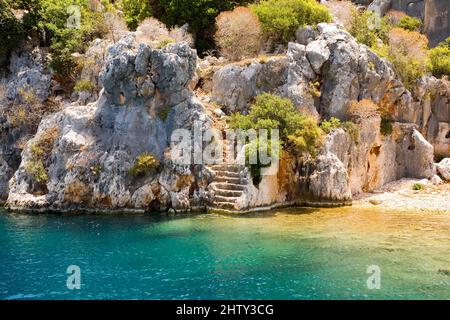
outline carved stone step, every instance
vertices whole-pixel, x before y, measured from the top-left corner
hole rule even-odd
[[[227,190],[236,191],[244,191],[245,189],[245,185],[240,184],[222,183],[213,183],[212,186],[217,189]]]
[[[215,171],[225,171],[236,172],[240,172],[243,168],[243,167],[239,165],[227,164],[218,164],[210,166],[212,167],[210,168]]]
[[[237,210],[236,205],[235,203],[225,202],[215,202],[214,205],[215,208],[229,210]]]
[[[225,177],[240,178],[240,174],[239,172],[225,171],[220,170],[216,170],[216,173],[217,177]]]
[[[226,190],[220,189],[215,189],[215,194],[216,196],[233,197],[237,197],[237,198],[243,195],[243,191]]]
[[[214,199],[214,203],[220,203],[224,202],[231,203],[235,204],[238,198],[239,197],[231,197],[215,195]]]
[[[214,179],[215,182],[230,183],[232,184],[245,185],[245,183],[241,178],[229,177],[221,177],[219,176]]]

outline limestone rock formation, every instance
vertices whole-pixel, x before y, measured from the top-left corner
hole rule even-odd
[[[204,130],[210,126],[208,118],[203,111],[203,107],[195,98],[187,87],[196,69],[196,52],[185,43],[171,44],[160,50],[154,50],[144,44],[136,44],[134,33],[129,33],[109,49],[101,79],[104,87],[97,102],[82,106],[70,106],[46,119],[42,122],[36,135],[28,144],[22,155],[22,162],[11,181],[8,203],[11,207],[69,209],[73,208],[112,209],[145,209],[185,211],[204,201],[204,192],[209,178],[201,166],[178,165],[169,158],[171,132],[177,129],[191,129],[194,123]],[[139,177],[131,176],[129,171],[140,154],[153,154],[161,163],[160,167]],[[54,133],[46,155],[38,157],[33,150],[33,146],[41,144],[48,137],[50,132]],[[41,162],[48,178],[47,181],[36,181],[36,173],[29,169]]]
[[[436,165],[437,169],[440,174],[445,180],[450,181],[450,158],[446,158],[442,160]]]
[[[424,21],[424,31],[428,38],[432,47],[445,40],[450,34],[450,5],[448,0],[367,0],[355,0],[356,3],[367,6],[369,10],[379,13],[381,17],[390,9],[398,11],[401,11],[410,16],[418,18]]]
[[[136,33],[128,33],[108,48],[100,74],[85,72],[85,78],[95,83],[99,97],[79,94],[78,101],[47,117],[40,123],[38,132],[27,144],[15,169],[0,153],[0,189],[13,176],[9,183],[8,205],[13,208],[51,209],[136,210],[155,210],[171,212],[184,212],[197,209],[247,210],[287,203],[340,205],[350,203],[354,194],[376,191],[387,183],[405,177],[436,179],[435,154],[447,154],[449,143],[449,86],[447,81],[428,77],[421,78],[413,92],[407,90],[396,75],[391,64],[357,42],[351,35],[336,24],[319,24],[317,31],[305,29],[297,33],[300,43],[289,43],[286,54],[254,59],[222,66],[223,60],[209,58],[199,62],[201,67],[197,68],[198,57],[187,43],[172,43],[160,50],[136,41]],[[282,157],[276,173],[255,179],[246,166],[233,164],[182,164],[173,153],[173,133],[180,129],[203,132],[216,126],[223,130],[223,114],[214,103],[205,107],[211,101],[219,105],[226,114],[237,112],[247,113],[252,99],[263,92],[271,92],[290,99],[299,111],[321,120],[337,117],[342,121],[353,121],[359,130],[356,136],[339,127],[328,134],[317,157]],[[158,164],[142,173],[133,176],[132,169],[140,156],[152,154]],[[361,106],[356,113],[351,105],[369,99],[378,109],[371,110]],[[190,135],[188,139],[194,147],[203,144]],[[202,74],[206,69],[212,70],[207,82]],[[198,87],[204,90],[197,98],[193,89]],[[381,130],[386,123],[391,130]]]
[[[6,77],[0,80],[0,190],[0,201],[6,199],[9,190],[8,186],[8,182],[19,165],[21,149],[18,146],[21,140],[35,134],[35,129],[31,119],[21,119],[29,112],[34,112],[34,110],[30,110],[32,106],[39,108],[47,99],[51,91],[52,79],[52,72],[47,66],[48,64],[46,50],[38,47],[33,48],[26,46],[22,50],[14,51],[10,59],[10,63]],[[22,126],[23,122],[28,126]],[[12,123],[13,120],[18,123]]]
[[[47,66],[47,55],[44,49],[37,47],[32,49],[27,47],[22,50],[13,52],[10,60],[9,73],[9,77],[4,81],[6,85],[5,97],[8,103],[11,103],[17,99],[21,99],[20,93],[23,91],[28,92],[32,91],[42,103],[44,101],[49,97],[52,77],[52,71]]]
[[[417,102],[413,103],[413,114],[412,119],[420,128],[421,132],[434,147],[436,155],[440,157],[450,157],[450,83],[448,80],[425,76],[419,80],[413,93],[414,98]]]

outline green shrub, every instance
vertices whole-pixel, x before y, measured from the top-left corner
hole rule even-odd
[[[346,121],[342,123],[342,127],[350,136],[355,143],[359,143],[360,139],[360,130],[358,125],[351,121]]]
[[[314,155],[319,144],[320,144],[323,133],[313,118],[300,114],[295,108],[289,99],[284,99],[278,96],[266,93],[263,93],[255,98],[255,102],[251,106],[248,116],[237,113],[232,115],[230,119],[230,124],[232,128],[245,130],[254,129],[279,129],[280,141],[284,150],[295,152],[306,152]]]
[[[38,23],[32,27],[41,33],[43,38],[50,43],[52,51],[52,60],[51,65],[56,72],[65,78],[74,78],[77,70],[77,62],[73,55],[75,53],[84,53],[91,41],[97,38],[101,38],[108,33],[108,29],[104,21],[104,16],[102,12],[91,11],[89,8],[89,0],[40,0],[31,13],[35,18],[32,20]],[[81,15],[78,28],[68,25],[69,17],[74,16],[73,12],[68,12],[68,8],[71,4],[79,7]]]
[[[171,108],[169,106],[165,106],[158,110],[157,114],[160,119],[164,121],[166,120],[170,112]]]
[[[450,76],[450,37],[438,46],[430,50],[429,54],[432,66],[432,72],[435,77]]]
[[[420,191],[424,189],[426,187],[423,184],[419,183],[414,183],[412,187],[412,189],[416,191]]]
[[[233,9],[235,4],[242,1],[236,1],[224,0],[220,1],[206,0],[159,0],[158,10],[162,12],[160,16],[155,16],[158,18],[170,27],[181,26],[189,23],[190,31],[195,37],[197,50],[198,49],[200,53],[210,49],[214,46],[213,33],[214,35],[215,18],[220,12]]]
[[[122,10],[124,15],[125,21],[127,25],[130,30],[136,30],[140,22],[141,22],[146,18],[152,16],[152,9],[150,5],[148,0],[122,0],[119,6]]]
[[[176,41],[173,38],[169,37],[162,37],[162,39],[161,39],[157,42],[156,47],[157,49],[161,49],[167,46],[168,44],[173,43]]]
[[[392,121],[389,119],[385,117],[382,117],[380,127],[380,132],[383,136],[387,136],[392,134],[393,130]]]
[[[159,160],[152,154],[148,153],[143,153],[137,157],[134,164],[129,170],[129,174],[134,177],[136,177],[141,176],[153,171],[158,168],[159,164]]]
[[[24,33],[23,26],[21,22],[15,17],[12,11],[13,8],[9,0],[0,0],[0,67],[4,66],[7,62],[11,50],[18,46],[19,42],[22,40]]]
[[[49,128],[40,134],[30,146],[30,151],[31,159],[27,163],[25,167],[25,171],[29,174],[34,181],[38,183],[43,183],[47,182],[48,178],[47,172],[45,168],[45,163],[48,159],[51,152],[53,148],[54,143],[60,131],[57,127]]]
[[[379,21],[379,25],[377,25],[377,17],[375,13],[371,11],[367,10],[362,13],[354,9],[352,12],[351,26],[349,32],[355,37],[357,41],[366,45],[372,48],[377,48],[377,39],[381,39],[382,41],[386,41],[390,26],[386,17],[381,18]]]
[[[33,180],[34,181],[38,183],[46,183],[48,180],[48,175],[46,169],[45,169],[43,161],[39,159],[35,160],[34,159],[29,161],[28,161],[25,167],[25,171],[30,175]]]
[[[328,134],[337,129],[341,127],[341,121],[338,119],[334,117],[332,117],[328,120],[323,120],[320,126],[323,131]]]
[[[322,22],[330,22],[332,18],[328,8],[319,4],[314,0],[263,0],[258,3],[250,5],[251,10],[257,15],[262,25],[262,29],[265,34],[272,39],[286,43],[294,39],[297,29],[306,25],[315,25]]]
[[[78,92],[85,91],[91,92],[95,90],[96,88],[96,86],[92,81],[88,80],[82,80],[84,79],[80,80],[75,84],[74,91]]]
[[[320,127],[324,132],[328,134],[335,130],[339,128],[341,128],[348,133],[354,142],[358,143],[360,138],[360,131],[358,125],[351,121],[348,121],[342,122],[338,119],[334,117],[331,117],[330,120],[326,120],[322,121]]]
[[[388,58],[393,64],[396,72],[400,77],[406,88],[410,90],[414,87],[416,80],[431,70],[431,64],[428,52],[428,39],[423,35],[414,31],[410,31],[400,28],[394,28],[388,33],[389,43],[389,49]]]
[[[273,158],[279,158],[281,154],[272,154],[272,149],[280,151],[281,147],[280,145],[271,147],[273,143],[280,143],[270,139],[265,140],[260,137],[257,139],[250,141],[245,150],[246,162],[247,167],[249,167],[251,176],[255,185],[259,184],[261,176],[261,170],[265,167],[271,166],[271,163],[267,164],[262,164],[260,157],[260,151],[264,151],[267,156]],[[250,158],[250,154],[256,155],[256,163],[251,163]]]
[[[420,31],[420,30],[422,26],[422,21],[419,19],[412,17],[408,16],[404,16],[396,26],[410,31]]]

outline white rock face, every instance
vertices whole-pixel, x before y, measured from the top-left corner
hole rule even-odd
[[[311,26],[307,26],[298,29],[295,34],[296,38],[296,42],[303,45],[306,45],[315,39],[318,35],[317,31],[315,31]]]
[[[337,156],[331,153],[325,153],[318,157],[315,170],[310,177],[310,190],[314,198],[312,198],[324,202],[330,202],[340,204],[344,204],[351,200],[352,196],[348,177],[346,169],[342,162],[337,157]]]
[[[13,53],[11,57],[9,70],[11,75],[7,81],[7,87],[5,97],[11,102],[19,98],[20,98],[20,91],[28,92],[31,90],[38,98],[42,102],[46,100],[50,93],[51,80],[53,75],[50,69],[47,68],[47,58],[45,50],[36,47],[33,49],[26,49],[22,51]]]
[[[202,209],[218,199],[232,208],[243,210],[283,203],[348,204],[356,193],[376,191],[387,183],[405,177],[437,180],[433,158],[435,148],[448,147],[446,127],[450,121],[448,114],[448,85],[433,78],[422,78],[413,94],[406,90],[394,72],[390,63],[381,59],[335,24],[319,24],[317,34],[301,43],[289,43],[286,55],[227,65],[216,71],[212,77],[212,97],[202,97],[202,101],[212,101],[221,105],[226,114],[237,111],[246,113],[253,98],[262,92],[270,92],[291,99],[298,110],[319,120],[333,116],[343,121],[352,120],[360,130],[357,140],[342,128],[333,131],[327,136],[317,158],[303,157],[284,159],[277,174],[263,177],[259,184],[255,186],[247,168],[237,172],[226,170],[222,179],[232,185],[237,179],[240,184],[227,189],[223,185],[214,192],[215,173],[203,165],[179,165],[171,157],[170,137],[176,129],[192,130],[194,126],[204,131],[215,125],[191,90],[200,82],[196,77],[197,54],[185,43],[170,44],[161,50],[152,49],[148,45],[135,43],[135,33],[129,33],[108,49],[102,71],[95,81],[102,88],[96,101],[85,105],[72,105],[42,121],[38,132],[25,148],[18,170],[12,169],[0,154],[0,167],[5,174],[0,175],[0,193],[8,188],[2,187],[11,176],[8,204],[13,207],[64,209],[79,208],[157,210],[175,212],[186,212],[197,208]],[[37,184],[29,169],[35,161],[31,146],[55,129],[57,133],[49,151],[42,161],[49,180]],[[149,152],[159,160],[160,165],[144,175],[132,177],[129,172],[137,157]],[[349,112],[349,102],[369,99],[379,106],[379,112],[355,116]],[[392,115],[392,132],[383,136],[380,131],[381,113]],[[218,109],[211,112],[216,118],[223,117],[223,113]],[[80,101],[92,101],[92,96]],[[208,68],[210,62],[201,61]]]
[[[100,77],[104,87],[97,102],[84,106],[71,106],[47,118],[41,123],[38,133],[29,143],[23,154],[22,162],[10,183],[8,205],[15,207],[62,209],[77,208],[167,210],[181,212],[189,210],[194,199],[198,205],[206,200],[192,194],[203,195],[201,190],[206,188],[209,177],[203,171],[203,166],[181,166],[175,164],[167,157],[171,133],[180,128],[191,129],[195,120],[201,131],[210,128],[210,122],[201,105],[188,88],[189,81],[195,73],[197,55],[186,43],[171,44],[160,50],[154,50],[143,44],[137,45],[134,40],[134,33],[129,33],[109,49],[105,65]],[[29,147],[40,141],[50,130],[56,130],[52,149],[42,160],[48,176],[47,183],[36,183],[27,168],[36,160]],[[150,152],[162,163],[157,169],[142,176],[132,177],[129,171],[138,156]]]
[[[442,160],[436,165],[436,166],[439,173],[446,181],[450,181],[450,158],[446,158]]]
[[[330,51],[328,47],[328,43],[324,40],[318,40],[309,43],[306,47],[306,54],[309,61],[316,74],[321,74],[321,69],[324,63],[329,59],[330,55]]]
[[[4,116],[13,105],[23,107],[29,108],[25,100],[29,100],[38,106],[48,98],[51,90],[53,72],[47,67],[47,52],[43,49],[26,46],[13,53],[10,59],[9,72],[6,77],[0,80],[0,170],[0,200],[5,200],[9,191],[8,182],[19,165],[21,151],[17,146],[18,142],[22,139],[35,134],[36,127],[31,128],[28,126],[15,126],[9,121],[7,116]]]

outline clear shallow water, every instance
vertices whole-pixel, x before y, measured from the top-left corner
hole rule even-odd
[[[441,214],[407,213],[361,210],[351,208],[314,210],[299,208],[246,216],[197,215],[181,218],[157,218],[149,216],[93,216],[23,215],[0,212],[0,299],[421,299],[450,299],[450,276],[438,270],[450,270],[450,216]],[[78,265],[81,269],[81,290],[69,290],[66,286],[68,265]],[[381,270],[381,290],[368,290],[366,283],[369,276],[366,272],[369,265],[378,265]]]

